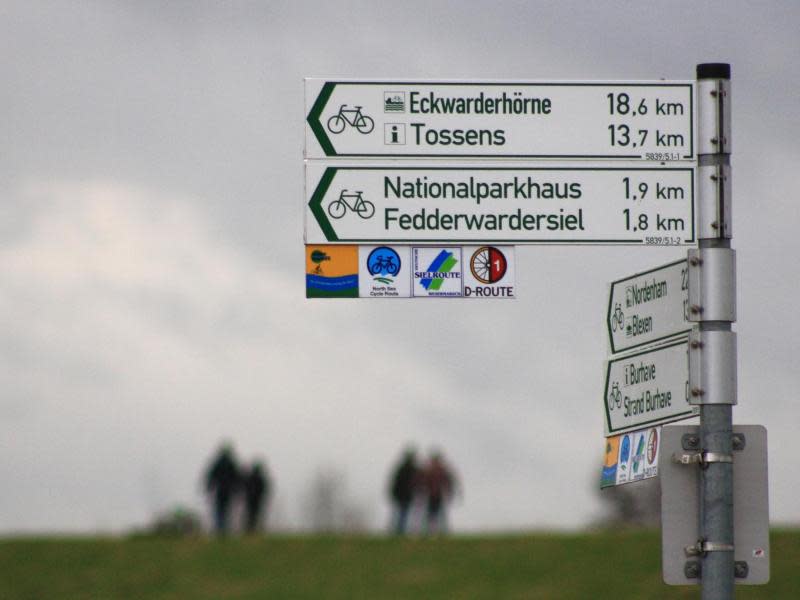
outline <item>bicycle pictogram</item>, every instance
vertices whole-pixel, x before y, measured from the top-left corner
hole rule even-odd
[[[374,128],[374,120],[370,117],[362,113],[362,106],[356,106],[350,109],[346,109],[347,104],[342,104],[337,114],[329,118],[327,122],[327,127],[330,132],[334,134],[342,133],[347,125],[354,127],[362,134],[369,134]]]
[[[378,256],[369,267],[371,274],[376,275],[374,274],[386,273],[390,275],[397,275],[401,266],[394,262],[394,256]]]
[[[618,382],[614,382],[608,397],[608,407],[611,412],[616,407],[617,409],[621,408],[622,402],[622,395],[619,386]]]
[[[345,215],[348,209],[358,214],[361,218],[366,219],[372,217],[375,211],[375,207],[373,203],[362,198],[363,191],[357,191],[351,194],[346,194],[347,190],[343,189],[340,194],[339,198],[331,203],[327,209],[330,216],[335,219],[339,219]],[[355,200],[352,204],[347,200]]]
[[[615,308],[611,318],[612,331],[617,331],[617,329],[624,330],[624,314],[621,308],[621,303],[615,303]]]

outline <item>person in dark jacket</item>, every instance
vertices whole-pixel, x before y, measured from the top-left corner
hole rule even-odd
[[[263,510],[269,499],[271,483],[265,468],[260,462],[255,462],[250,469],[244,476],[242,482],[245,503],[244,526],[245,533],[254,533],[260,526]]]
[[[416,463],[416,457],[414,449],[407,449],[400,462],[395,469],[391,479],[390,494],[393,506],[393,530],[398,535],[403,535],[407,529],[409,513],[418,488],[419,478],[419,470]]]
[[[447,506],[455,493],[457,483],[452,471],[446,464],[441,453],[435,451],[422,471],[421,478],[421,485],[427,498],[426,505],[426,511],[425,532],[429,534],[443,533],[447,531]]]
[[[224,536],[228,530],[228,519],[230,512],[231,502],[238,488],[239,482],[239,474],[232,448],[229,444],[225,444],[220,449],[216,457],[206,473],[206,489],[212,498],[214,529],[218,535]]]

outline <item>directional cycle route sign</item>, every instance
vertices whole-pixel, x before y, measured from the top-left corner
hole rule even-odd
[[[306,159],[318,159],[332,157],[465,157],[617,159],[667,161],[695,159],[694,81],[562,82],[466,81],[328,81],[320,79],[306,79]]]
[[[605,437],[692,417],[699,413],[699,407],[688,405],[688,338],[683,338],[645,351],[633,353],[610,359],[607,364],[605,387]]]
[[[691,324],[688,320],[688,262],[684,259],[615,281],[611,285],[607,318],[607,322],[611,351],[615,353],[660,341],[676,335],[688,333],[691,329]]]
[[[332,166],[309,160],[306,164],[306,243],[347,243],[351,244],[441,242],[548,243],[682,245],[696,244],[694,210],[695,169],[691,166],[647,168],[638,163],[609,167],[583,167],[556,164],[544,167],[511,166],[506,163],[479,167],[466,165],[418,166]]]

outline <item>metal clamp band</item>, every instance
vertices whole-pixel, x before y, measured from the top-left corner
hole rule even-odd
[[[733,544],[724,543],[716,542],[703,542],[702,547],[702,552],[714,552],[721,551],[728,552],[732,552],[736,549]]]
[[[735,548],[733,544],[718,542],[710,542],[706,541],[701,538],[695,544],[684,548],[685,554],[688,556],[704,556],[710,552],[734,552]]]
[[[696,463],[702,468],[707,468],[710,463],[733,463],[733,455],[714,452],[700,452],[698,453],[673,453],[672,458],[673,462],[686,465]]]
[[[706,452],[703,454],[702,461],[704,463],[733,463],[733,455],[713,452]]]

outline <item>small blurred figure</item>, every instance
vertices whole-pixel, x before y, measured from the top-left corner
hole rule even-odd
[[[239,474],[231,445],[226,443],[220,449],[216,457],[206,473],[206,490],[212,496],[214,527],[217,534],[223,536],[228,532],[228,519],[231,506],[231,502],[239,484]]]
[[[144,533],[150,535],[168,537],[192,537],[199,536],[202,532],[202,521],[201,516],[190,509],[182,506],[178,506],[173,509],[156,515],[154,521]]]
[[[244,529],[246,533],[253,533],[260,528],[263,510],[268,501],[271,490],[271,483],[265,467],[259,462],[255,462],[250,469],[243,477],[242,482],[245,504],[245,512]]]
[[[416,454],[414,449],[408,448],[404,453],[401,461],[395,469],[391,479],[390,492],[393,508],[393,529],[396,535],[404,535],[407,529],[408,519],[411,506],[419,486],[419,470],[416,463]]]
[[[429,534],[443,533],[447,531],[447,524],[446,507],[456,491],[456,480],[450,469],[446,465],[440,452],[433,452],[429,461],[422,473],[422,484],[426,499],[425,532]]]

